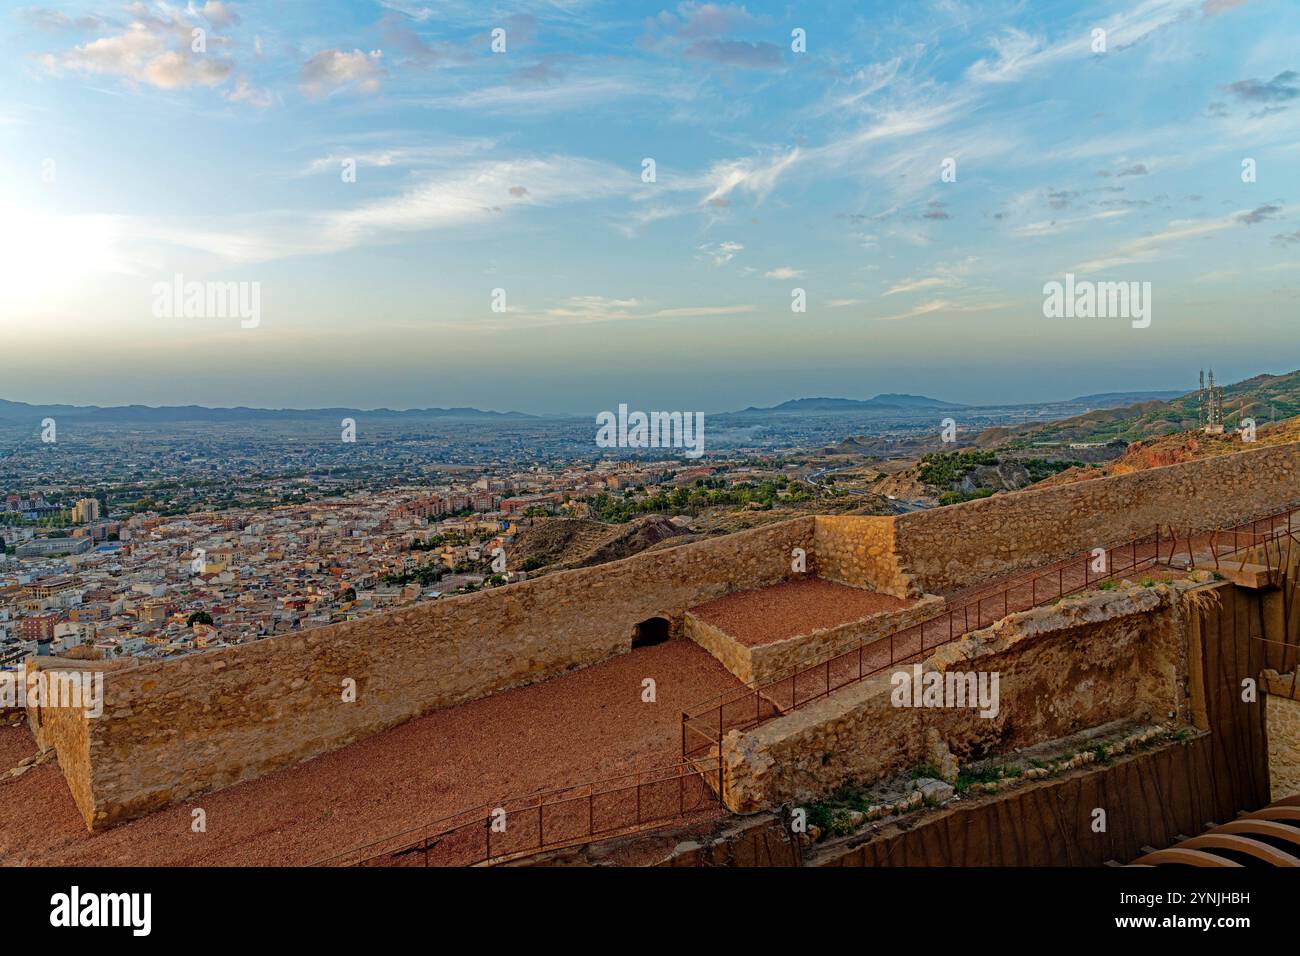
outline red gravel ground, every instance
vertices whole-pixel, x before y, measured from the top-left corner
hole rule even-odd
[[[689,704],[740,685],[714,658],[690,641],[674,640],[635,651],[568,675],[435,712],[285,770],[205,796],[93,836],[87,833],[58,765],[38,766],[14,781],[0,783],[0,863],[55,865],[302,865],[481,804],[492,804],[545,787],[566,786],[677,760],[680,750],[680,711]],[[35,750],[27,728],[0,728],[0,771]],[[207,833],[191,833],[192,809],[206,810]],[[658,703],[642,703],[642,680],[655,679]]]
[[[24,758],[36,752],[35,744],[26,728],[26,718],[18,720],[6,720],[0,726],[0,774],[15,766]]]
[[[718,628],[746,646],[760,646],[852,622],[877,613],[903,610],[916,602],[912,599],[902,599],[817,578],[803,578],[760,589],[733,593],[692,609],[697,618]]]

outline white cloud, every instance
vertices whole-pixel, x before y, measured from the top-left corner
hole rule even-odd
[[[1006,30],[1002,36],[993,38],[990,43],[996,56],[992,59],[979,59],[967,71],[967,76],[975,82],[998,83],[1017,80],[1030,68],[1076,48],[1081,44],[1085,50],[1088,44],[1086,35],[1075,40],[1067,47],[1044,50],[1041,40],[1015,28]]]
[[[800,278],[804,275],[803,270],[798,270],[788,266],[784,266],[775,268],[764,273],[765,277],[770,279],[785,280]]]
[[[710,169],[706,178],[713,185],[711,190],[704,198],[701,204],[708,204],[724,198],[737,189],[755,196],[760,200],[766,197],[774,187],[778,178],[790,168],[800,158],[800,149],[794,148],[788,152],[766,159],[747,158],[716,163]]]
[[[318,213],[291,211],[234,217],[167,219],[133,216],[99,217],[110,221],[102,260],[123,265],[110,270],[133,274],[169,267],[179,249],[199,252],[229,263],[263,262],[297,256],[331,254],[371,242],[383,242],[402,234],[448,229],[493,219],[522,206],[544,207],[578,202],[621,194],[630,189],[634,177],[626,171],[580,158],[558,156],[545,158],[481,162],[430,177],[404,192],[347,209]]]
[[[266,108],[272,105],[275,98],[269,90],[252,85],[247,78],[241,76],[236,79],[234,89],[226,95],[227,99],[233,102],[246,103],[258,108]]]
[[[950,276],[937,276],[917,279],[904,280],[888,289],[884,294],[886,296],[940,287],[947,287],[955,285],[957,280]]]
[[[725,241],[718,243],[707,243],[698,247],[702,253],[718,267],[729,262],[740,252],[745,248],[742,244],[732,241]]]
[[[191,16],[201,16],[215,27],[220,28],[239,23],[240,19],[237,9],[233,4],[222,2],[222,0],[207,0],[201,8],[196,8],[192,1],[187,8],[187,13]]]
[[[1027,73],[1050,64],[1094,55],[1092,30],[1097,27],[1105,31],[1107,55],[1112,55],[1156,32],[1186,18],[1192,9],[1202,4],[1205,0],[1144,0],[1128,10],[1091,25],[1072,24],[1071,32],[1066,39],[1050,44],[1019,29],[1009,29],[989,40],[995,56],[975,61],[966,72],[967,78],[976,83],[1004,83],[1018,80]]]
[[[169,90],[198,86],[213,87],[225,82],[235,67],[231,60],[209,53],[192,53],[188,44],[188,28],[179,18],[166,21],[132,22],[123,33],[98,39],[59,54],[45,54],[37,59],[44,68],[53,73],[64,71],[115,76],[134,82]],[[166,35],[178,32],[185,38],[185,43],[169,47]]]
[[[315,54],[304,65],[301,72],[299,87],[303,94],[312,98],[319,98],[349,87],[353,87],[365,93],[376,93],[380,88],[380,81],[385,72],[381,64],[383,52],[376,49],[366,53],[357,48],[348,53],[336,48]]]

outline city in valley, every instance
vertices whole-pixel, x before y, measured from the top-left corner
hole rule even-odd
[[[399,430],[390,411],[325,439],[322,416],[287,412],[252,426],[234,411],[211,425],[182,420],[128,425],[112,409],[72,410],[60,434],[52,409],[9,407],[2,427],[11,447],[0,463],[0,661],[20,671],[27,656],[85,652],[110,657],[167,658],[356,618],[811,513],[894,514],[1029,485],[1084,462],[1101,463],[1121,456],[1125,440],[1007,442],[1003,452],[946,452],[946,420],[964,440],[991,428],[1061,420],[1092,402],[1106,406],[1144,396],[1110,395],[1002,409],[961,406],[911,395],[709,416],[711,444],[723,449],[700,459],[648,449],[620,457],[595,446],[598,423],[470,411],[414,418]],[[56,422],[55,441],[45,441],[31,422]],[[960,481],[930,476],[951,461]],[[824,447],[799,447],[811,437],[826,437]],[[966,476],[981,465],[985,482]]]

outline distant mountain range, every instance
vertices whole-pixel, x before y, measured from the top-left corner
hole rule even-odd
[[[1083,396],[1070,400],[1067,404],[1090,405],[1100,408],[1108,408],[1149,401],[1162,401],[1172,399],[1186,394],[1184,390],[1165,390],[1161,391],[1142,391],[1101,393]]]
[[[827,397],[794,399],[769,407],[751,406],[735,414],[783,413],[797,414],[837,412],[858,412],[953,408],[967,407],[926,397],[906,394],[882,394],[866,400]]]
[[[380,409],[365,410],[346,408],[292,409],[264,409],[244,407],[214,408],[194,405],[157,407],[140,405],[116,406],[36,405],[0,399],[0,421],[29,423],[47,417],[63,420],[89,420],[110,423],[164,423],[197,422],[222,423],[242,422],[295,421],[363,416],[369,419],[423,420],[433,418],[457,420],[530,420],[539,417],[514,411],[504,412],[486,411],[474,408],[435,408],[404,410]]]
[[[385,408],[366,410],[340,407],[307,409],[269,409],[245,407],[169,406],[124,405],[120,406],[39,405],[0,399],[0,423],[30,423],[46,417],[74,421],[94,421],[107,424],[236,423],[316,420],[363,416],[368,419],[423,421],[433,419],[469,421],[541,420],[576,417],[528,414],[516,411],[497,412],[468,407],[397,410]],[[820,397],[792,399],[770,407],[753,406],[721,416],[783,416],[851,414],[888,417],[904,414],[978,407],[911,394],[886,393],[867,399]],[[1140,401],[1159,400],[1175,397],[1179,392],[1155,391],[1095,394],[1061,402],[1037,403],[1031,407],[1062,406],[1066,413],[1081,408],[1110,408]]]
[[[1141,391],[1092,394],[1062,401],[983,406],[947,402],[925,396],[895,393],[885,393],[866,400],[821,397],[793,399],[771,407],[752,406],[730,415],[745,415],[780,414],[793,415],[848,413],[868,414],[877,412],[885,414],[910,411],[949,410],[980,408],[1027,407],[1040,408],[1060,406],[1068,412],[1081,408],[1111,408],[1136,402],[1168,399],[1184,394],[1178,391]]]

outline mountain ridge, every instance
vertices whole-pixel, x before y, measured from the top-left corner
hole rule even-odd
[[[982,448],[1007,443],[1022,445],[1070,442],[1140,441],[1195,429],[1199,425],[1198,392],[1194,390],[1168,400],[1149,400],[1118,407],[1095,410],[1060,420],[1012,426],[995,426],[980,433],[974,443]],[[1225,424],[1231,430],[1244,418],[1255,418],[1257,425],[1300,415],[1300,370],[1276,375],[1262,374],[1223,386]]]
[[[441,418],[468,420],[482,419],[503,420],[535,420],[540,416],[514,411],[498,412],[466,407],[398,410],[384,408],[368,410],[342,407],[306,409],[264,409],[245,406],[215,407],[196,405],[172,406],[153,406],[138,404],[111,406],[55,404],[47,405],[18,402],[0,399],[0,420],[25,421],[42,417],[61,417],[75,420],[94,419],[123,422],[248,421],[287,421],[342,416],[359,416],[402,419]]]

